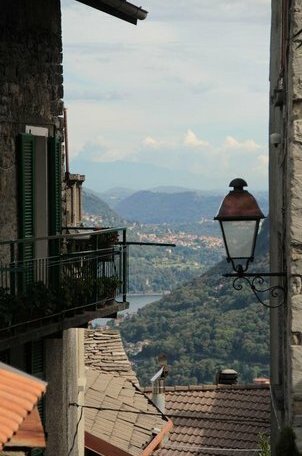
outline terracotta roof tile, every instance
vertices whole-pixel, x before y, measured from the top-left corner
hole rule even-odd
[[[5,445],[5,448],[9,449],[11,447],[26,447],[31,448],[35,447],[44,448],[46,445],[44,432],[41,420],[37,406],[26,416],[20,427],[16,433]]]
[[[85,429],[88,443],[98,448],[109,448],[108,444],[115,446],[132,456],[141,455],[145,448],[150,448],[157,438],[152,433],[153,428],[159,428],[162,432],[161,439],[168,431],[172,424],[154,405],[151,401],[138,387],[138,381],[126,354],[118,331],[98,329],[98,330],[85,330],[85,362],[87,369],[87,381],[84,405],[102,409],[103,410],[85,409]]]
[[[166,394],[166,414],[173,422],[174,426],[169,439],[162,447],[155,452],[155,456],[193,456],[202,454],[204,456],[230,456],[230,449],[244,450],[246,451],[236,451],[236,456],[257,456],[257,450],[259,443],[259,433],[270,433],[270,394],[268,385],[236,385],[220,386],[212,385],[199,386],[195,387],[167,387]]]
[[[163,417],[161,413],[136,385],[126,378],[89,369],[87,370],[87,386],[85,394],[85,404],[96,408],[92,409],[86,409],[85,416],[85,431],[94,437],[102,439],[134,456],[141,453],[153,439],[152,428],[158,428],[162,430],[168,424],[168,419]],[[104,391],[104,384],[107,385]],[[111,410],[103,410],[107,408]]]
[[[119,332],[115,330],[101,329],[94,330],[85,330],[85,365],[94,369],[120,376],[125,377],[138,384],[138,381],[126,354],[123,345]]]
[[[2,449],[18,430],[27,417],[32,411],[40,398],[46,389],[46,383],[0,362],[0,449]],[[29,447],[38,446],[35,440],[34,445],[30,445],[31,441],[28,437],[28,427],[34,425],[37,431],[34,437],[40,435],[41,429],[34,418],[36,416],[34,412],[31,419],[26,422],[23,427],[23,440],[26,440]],[[17,446],[16,438],[15,442]]]

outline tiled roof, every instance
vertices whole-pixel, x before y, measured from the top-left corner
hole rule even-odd
[[[44,432],[41,420],[37,406],[35,406],[33,410],[27,415],[20,427],[16,433],[5,445],[5,449],[9,450],[10,447],[21,448],[19,447],[36,448],[44,448],[46,445]]]
[[[132,368],[124,349],[120,334],[117,330],[98,329],[96,330],[85,330],[85,365],[94,369],[124,377],[138,384],[137,378]]]
[[[113,448],[120,450],[120,454],[135,456],[150,454],[157,445],[170,430],[172,423],[165,417],[161,413],[141,390],[124,376],[88,369],[87,374],[87,383],[85,395],[85,447],[95,451],[98,447],[100,455],[111,456]],[[161,435],[156,437],[157,432]],[[155,434],[152,432],[156,429]]]
[[[194,456],[198,455],[209,456],[258,456],[258,452],[253,450],[259,448],[259,433],[270,433],[270,394],[268,385],[211,385],[209,386],[199,386],[166,388],[166,414],[172,421],[174,425],[170,438],[163,446],[154,453],[157,456]]]
[[[39,399],[46,390],[46,383],[0,362],[0,449],[16,434],[28,415],[33,410]],[[29,447],[37,446],[35,441],[31,443],[29,438],[27,441]]]

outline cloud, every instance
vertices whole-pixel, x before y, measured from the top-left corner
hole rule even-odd
[[[176,21],[197,21],[207,23],[210,21],[217,23],[221,20],[226,21],[244,21],[249,24],[252,21],[265,21],[267,18],[267,11],[270,5],[270,0],[211,0],[211,3],[207,0],[179,0],[171,6],[171,2],[162,2],[162,0],[145,0],[141,3],[149,12],[149,16],[146,20],[152,20],[161,21],[165,20]]]
[[[207,176],[216,176],[216,181],[225,181],[225,176],[249,173],[258,167],[257,178],[264,188],[267,180],[261,156],[266,156],[266,127],[268,123],[268,79],[270,0],[180,0],[172,2],[158,0],[142,0],[142,7],[149,11],[148,18],[136,27],[73,0],[62,0],[63,18],[65,104],[68,108],[70,150],[71,156],[92,162],[124,160],[162,165],[175,170],[190,169],[205,183]]]
[[[267,179],[268,172],[269,158],[267,154],[260,154],[262,155],[258,155],[257,158],[256,166],[254,167],[254,171],[257,175],[266,177]]]
[[[227,136],[224,142],[224,148],[227,150],[240,150],[249,152],[253,152],[258,150],[261,149],[261,146],[257,144],[254,140],[248,139],[244,141],[241,142],[231,136]]]
[[[184,138],[184,145],[194,148],[205,147],[209,146],[209,144],[208,142],[198,138],[195,133],[191,130],[189,129],[186,134]]]
[[[164,142],[161,142],[151,136],[148,136],[144,138],[142,142],[143,146],[147,147],[156,148],[157,148],[164,145]]]

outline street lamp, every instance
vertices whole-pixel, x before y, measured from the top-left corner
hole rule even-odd
[[[284,277],[286,273],[252,273],[248,272],[249,265],[254,259],[254,254],[260,222],[265,217],[260,209],[256,200],[244,187],[247,187],[247,183],[241,178],[237,178],[232,180],[229,186],[233,188],[223,200],[217,215],[214,219],[219,221],[221,229],[228,261],[232,264],[234,272],[223,276],[233,278],[233,287],[237,290],[242,290],[242,280],[249,286],[259,302],[265,306],[270,307],[278,307],[282,304],[270,305],[262,301],[258,293],[268,292],[275,298],[282,296],[285,303],[285,288],[279,285],[269,286],[265,285],[265,277]]]
[[[255,199],[244,187],[247,187],[247,183],[243,179],[237,178],[232,180],[229,186],[233,188],[224,199],[221,205],[215,220],[219,221],[221,228],[227,256],[227,261],[231,263],[235,272],[240,274],[247,271],[249,264],[254,258],[254,253],[260,220],[265,218]]]

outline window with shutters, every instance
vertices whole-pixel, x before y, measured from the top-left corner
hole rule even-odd
[[[62,210],[61,195],[61,143],[57,138],[53,137],[48,139],[48,183],[49,205],[49,235],[54,235],[61,234],[62,219],[61,214]],[[50,251],[50,256],[55,256],[59,254],[59,244],[58,240],[52,240],[49,247]]]
[[[17,143],[18,179],[18,222],[20,239],[43,238],[61,233],[61,212],[62,208],[61,199],[61,141],[55,137],[47,138],[43,136],[36,136],[28,133],[19,135]],[[33,263],[33,258],[45,258],[59,254],[58,240],[49,242],[45,239],[40,241],[20,243],[19,258],[23,266],[19,279],[19,289],[24,290],[28,284],[33,282],[34,278]]]
[[[59,140],[54,137],[48,138],[48,181],[49,203],[49,234],[52,235],[60,234],[62,222],[61,215],[62,206],[61,199],[61,144]]]
[[[18,145],[17,158],[18,167],[17,171],[18,181],[18,231],[20,239],[29,239],[35,237],[35,209],[34,211],[35,202],[35,139],[33,135],[29,134],[19,134],[17,145]],[[31,262],[30,261],[34,256],[34,243],[29,242],[27,243],[21,243],[19,250],[19,257],[21,261],[27,262],[30,267]],[[32,279],[32,273],[29,266],[29,277],[24,277],[24,281]]]

